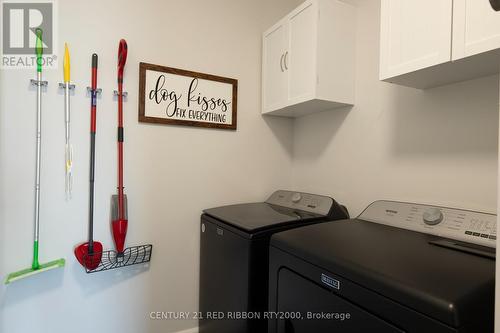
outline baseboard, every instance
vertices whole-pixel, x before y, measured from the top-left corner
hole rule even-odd
[[[198,327],[194,327],[194,328],[187,329],[182,331],[178,331],[177,333],[198,333]]]

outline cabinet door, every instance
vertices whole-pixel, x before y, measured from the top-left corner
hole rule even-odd
[[[263,64],[262,68],[263,84],[262,89],[263,109],[263,113],[283,107],[287,101],[287,89],[288,82],[287,77],[288,73],[285,69],[284,62],[284,58],[287,46],[287,29],[286,22],[284,21],[275,25],[264,34],[263,39]]]
[[[317,29],[318,7],[316,2],[306,2],[291,13],[288,20],[289,36],[289,42],[288,51],[285,55],[285,67],[288,72],[289,84],[288,95],[289,103],[294,104],[313,97],[315,90],[316,71]]]
[[[493,10],[488,0],[454,0],[453,33],[453,60],[458,59],[484,52],[500,48],[500,13]]]
[[[380,78],[382,80],[446,62],[451,61],[452,13],[453,0],[381,0]],[[474,1],[484,1],[482,0],[470,0]]]

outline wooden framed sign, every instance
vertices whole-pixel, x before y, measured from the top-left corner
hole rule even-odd
[[[140,62],[139,69],[139,121],[142,122],[215,128],[236,130],[237,124],[237,80],[213,75],[167,67]]]

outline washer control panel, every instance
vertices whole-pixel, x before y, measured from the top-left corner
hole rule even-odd
[[[282,190],[278,190],[271,195],[266,201],[266,203],[304,211],[313,213],[321,215],[328,215],[332,207],[333,203],[333,199],[329,197],[325,196],[318,195],[299,192],[288,191]]]
[[[497,227],[497,216],[492,214],[442,207],[418,204],[389,201],[376,201],[366,208],[358,218],[358,219],[429,234],[484,246],[496,248]]]

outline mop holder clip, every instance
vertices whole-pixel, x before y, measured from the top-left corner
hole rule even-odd
[[[36,86],[41,86],[43,87],[48,86],[48,81],[43,81],[45,80],[39,81],[40,80],[31,79],[30,82],[31,85]]]
[[[119,97],[119,92],[116,90],[113,91],[113,96],[117,98]],[[123,90],[122,95],[125,98],[129,97],[128,96],[128,92],[124,91]]]
[[[68,87],[69,85],[69,90],[75,90],[76,87],[75,84],[69,84]],[[59,88],[63,89],[67,86],[66,85],[65,83],[59,83]]]
[[[101,95],[102,93],[102,89],[100,88],[96,88],[95,91],[97,95]],[[93,89],[91,87],[87,86],[87,92],[90,94],[91,93]]]

